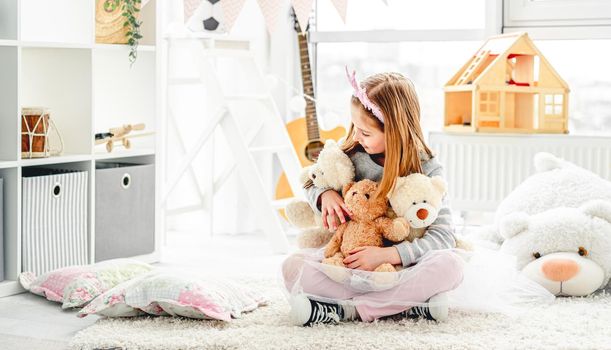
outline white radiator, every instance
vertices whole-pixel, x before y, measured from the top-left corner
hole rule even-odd
[[[73,265],[82,265],[88,263],[88,218],[87,214],[88,202],[88,172],[73,172],[71,173],[24,177],[22,185],[22,260],[23,264],[22,271],[32,272],[38,275],[58,268]]]
[[[545,151],[572,162],[593,172],[606,179],[611,181],[611,137],[595,136],[553,135],[457,134],[438,132],[431,132],[429,136],[429,146],[437,155],[439,160],[444,167],[445,178],[448,182],[450,204],[454,210],[467,211],[495,211],[500,201],[525,179],[534,173],[533,156],[538,152]]]

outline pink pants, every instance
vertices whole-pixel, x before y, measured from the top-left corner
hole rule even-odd
[[[293,254],[284,261],[282,268],[285,286],[290,292],[298,279],[305,293],[332,299],[343,300],[351,299],[355,302],[357,311],[362,321],[369,322],[381,317],[397,314],[408,309],[417,303],[425,302],[434,295],[454,289],[460,284],[463,278],[463,259],[451,250],[434,250],[427,253],[428,257],[410,268],[413,277],[407,281],[387,290],[364,293],[350,288],[329,278],[326,274],[304,261],[305,255]],[[384,306],[376,306],[384,303]]]

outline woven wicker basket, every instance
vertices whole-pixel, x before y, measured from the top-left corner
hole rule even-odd
[[[118,6],[110,6],[115,2],[111,0],[96,0],[96,43],[117,44],[126,44],[128,40],[126,34],[129,30],[129,26],[124,26],[124,22],[126,21],[126,17],[122,16],[121,4]],[[140,12],[135,14],[138,19]]]

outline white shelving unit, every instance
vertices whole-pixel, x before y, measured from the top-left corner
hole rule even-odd
[[[21,206],[22,172],[29,167],[66,167],[89,171],[88,237],[90,262],[94,263],[95,221],[95,176],[96,162],[109,161],[155,163],[157,136],[132,138],[132,149],[115,148],[112,153],[107,153],[103,145],[94,146],[94,134],[125,124],[146,123],[146,131],[155,131],[158,117],[158,65],[160,52],[157,48],[159,25],[156,17],[161,8],[161,0],[151,0],[141,12],[143,38],[140,42],[137,61],[131,68],[128,59],[129,48],[124,45],[95,43],[95,0],[0,0],[0,177],[4,179],[4,256],[5,281],[0,282],[0,297],[23,292],[17,280],[21,271]],[[62,156],[34,159],[21,159],[21,107],[42,106],[51,110],[51,116],[63,136],[64,150]],[[155,251],[151,254],[133,258],[152,263],[159,260],[161,239],[159,215],[155,215]],[[155,211],[159,213],[159,194],[155,194]]]

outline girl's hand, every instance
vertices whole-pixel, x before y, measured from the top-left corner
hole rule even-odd
[[[321,200],[321,204],[322,220],[324,228],[330,230],[336,230],[338,226],[338,219],[341,224],[346,222],[345,214],[352,216],[351,211],[346,206],[341,195],[334,190],[327,190],[321,194],[320,198]]]
[[[389,263],[393,265],[397,265],[401,263],[400,257],[398,251],[394,246],[388,247],[365,246],[354,249],[350,251],[348,256],[344,258],[343,263],[349,268],[358,269],[368,271],[372,271],[380,265],[384,263]]]

